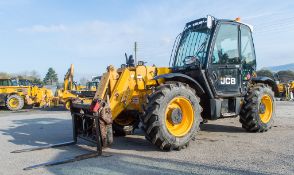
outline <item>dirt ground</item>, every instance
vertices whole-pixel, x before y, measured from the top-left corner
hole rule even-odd
[[[116,137],[112,148],[108,148],[104,152],[111,155],[110,157],[101,157],[89,159],[77,162],[25,171],[22,168],[49,161],[55,161],[89,152],[93,147],[85,146],[83,142],[78,145],[32,152],[13,154],[9,152],[14,150],[56,143],[71,140],[71,119],[68,111],[56,110],[45,111],[36,109],[34,110],[26,110],[18,112],[0,111],[0,155],[1,159],[0,170],[0,175],[13,174],[17,175],[44,174],[48,175],[79,174],[87,175],[96,174],[294,174],[294,102],[277,102],[277,108],[274,126],[269,132],[263,133],[248,133],[243,130],[237,118],[222,119],[215,121],[210,121],[202,127],[196,140],[191,142],[187,149],[179,151],[165,152],[161,151],[145,140],[142,131],[138,130],[135,135],[124,137]]]

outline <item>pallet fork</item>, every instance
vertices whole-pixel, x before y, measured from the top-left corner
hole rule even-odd
[[[72,120],[73,132],[73,141],[68,142],[60,143],[44,146],[24,149],[12,151],[11,153],[18,153],[27,152],[46,149],[52,148],[56,148],[66,146],[73,145],[77,144],[78,138],[94,144],[96,145],[96,151],[94,152],[79,155],[71,158],[43,163],[27,167],[22,170],[29,170],[34,169],[40,167],[45,167],[63,164],[78,161],[96,157],[101,156],[108,157],[111,155],[102,155],[102,150],[103,144],[101,135],[101,131],[98,113],[94,113],[88,114],[82,111],[83,112],[77,112],[77,111],[82,109],[77,108],[75,109],[71,109]],[[95,130],[94,132],[92,131]]]

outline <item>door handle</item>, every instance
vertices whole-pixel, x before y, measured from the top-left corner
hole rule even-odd
[[[217,75],[214,70],[212,73],[212,78],[215,80],[217,80]]]

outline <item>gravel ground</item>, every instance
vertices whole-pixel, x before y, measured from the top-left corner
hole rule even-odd
[[[104,152],[112,155],[109,157],[100,157],[67,164],[25,171],[21,169],[26,167],[40,163],[68,158],[82,153],[86,153],[93,148],[82,144],[78,145],[32,152],[17,154],[9,153],[14,150],[26,148],[34,146],[39,146],[71,140],[71,122],[69,112],[60,110],[54,111],[30,110],[25,110],[20,112],[0,111],[0,146],[1,150],[0,155],[1,159],[0,170],[0,175],[13,174],[17,175],[42,174],[82,174],[86,175],[95,174],[201,174],[294,174],[294,102],[277,102],[277,114],[274,126],[269,132],[263,133],[250,133],[244,132],[237,118],[223,119],[216,121],[210,121],[204,125],[198,135],[196,141],[191,142],[189,148],[181,151],[164,152],[160,151],[145,140],[142,131],[137,131],[136,135],[124,137],[115,138],[115,142],[112,148],[108,148]]]

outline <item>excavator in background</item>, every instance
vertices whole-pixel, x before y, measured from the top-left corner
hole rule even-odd
[[[42,86],[33,85],[31,81],[26,79],[0,79],[0,106],[3,106],[10,110],[14,111],[19,110],[24,108],[41,107],[46,107],[51,105],[51,102],[53,98],[53,95],[52,90],[46,88]]]
[[[66,109],[69,111],[72,100],[78,98],[83,98],[92,97],[95,92],[96,91],[87,90],[86,91],[85,86],[78,86],[74,81],[74,66],[72,63],[71,65],[66,74],[65,73],[64,82],[62,88],[60,88],[56,89],[54,100],[55,107],[56,106],[60,105],[58,104],[63,104]]]

